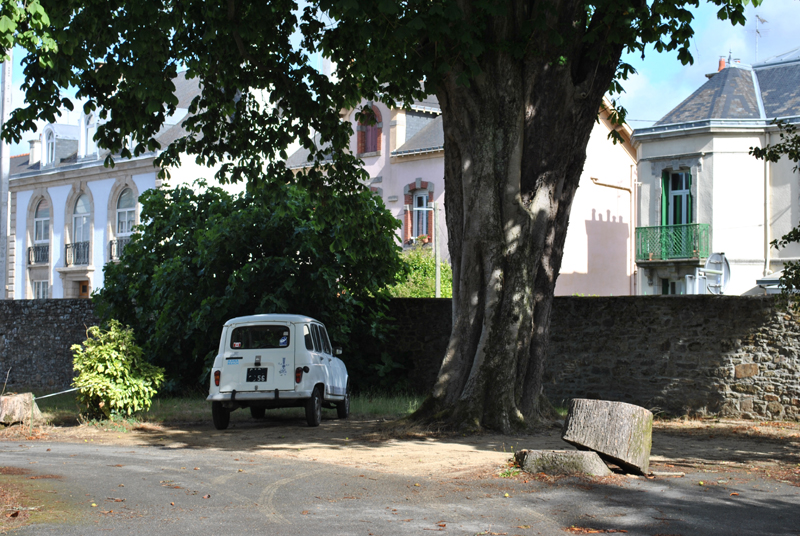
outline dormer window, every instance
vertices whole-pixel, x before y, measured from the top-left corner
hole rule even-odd
[[[97,126],[95,117],[93,114],[89,114],[86,118],[85,123],[85,140],[84,151],[86,156],[93,156],[97,151],[97,146],[94,137],[97,131]]]
[[[46,165],[53,165],[55,162],[55,136],[53,131],[49,131],[46,135],[46,142],[45,147],[46,151],[45,160]]]

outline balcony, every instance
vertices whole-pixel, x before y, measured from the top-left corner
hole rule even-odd
[[[116,240],[111,240],[109,243],[109,259],[114,260],[119,260],[122,254],[125,247],[130,243],[131,239],[130,237],[120,237]]]
[[[689,224],[643,227],[636,228],[635,232],[636,244],[636,263],[644,263],[662,261],[695,260],[706,259],[710,253],[710,224],[693,223]]]
[[[39,244],[28,248],[28,265],[45,264],[49,262],[49,244]]]
[[[88,265],[90,258],[90,242],[86,241],[87,242],[79,242],[66,245],[66,253],[65,266]]]

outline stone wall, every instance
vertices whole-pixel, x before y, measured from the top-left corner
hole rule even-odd
[[[771,299],[766,297],[692,296],[642,296],[638,297],[555,298],[544,390],[554,405],[566,405],[569,399],[580,397],[625,401],[673,415],[687,414],[800,419],[800,324],[789,316],[776,310]],[[415,382],[423,391],[433,385],[445,348],[450,328],[450,300],[394,300],[392,311],[402,328],[392,348],[395,353],[410,352]]]
[[[0,300],[0,382],[4,382],[8,372],[6,391],[34,390],[39,393],[52,392],[69,388],[73,377],[71,345],[83,342],[86,338],[86,327],[98,324],[90,300]]]
[[[673,415],[687,414],[800,419],[800,323],[788,315],[776,310],[770,297],[654,296],[648,297],[555,297],[548,362],[546,366],[545,392],[554,404],[564,406],[570,398],[582,397],[624,401]],[[84,340],[86,327],[97,323],[90,300],[23,300],[0,302],[0,382],[10,368],[7,390],[54,391],[68,387],[72,378],[72,356],[69,347]],[[397,362],[405,364],[410,385],[423,394],[434,384],[449,337],[451,326],[451,301],[447,299],[394,299],[390,305],[390,313],[396,320],[396,336],[384,347]]]

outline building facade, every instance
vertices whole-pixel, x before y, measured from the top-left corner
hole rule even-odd
[[[140,218],[139,196],[146,190],[160,186],[154,161],[158,154],[153,152],[129,159],[115,159],[115,167],[103,166],[107,152],[98,149],[93,138],[97,128],[97,114],[84,114],[77,125],[47,124],[37,138],[30,141],[30,153],[11,158],[9,181],[9,226],[6,294],[9,299],[86,298],[103,285],[103,268],[107,263],[117,261]],[[181,125],[192,99],[200,93],[196,82],[188,80],[181,73],[175,81],[178,110],[169,118],[157,138],[163,147],[185,133]],[[175,182],[188,182],[197,177],[195,167],[171,170]]]
[[[632,229],[636,177],[635,154],[627,128],[618,129],[625,143],[614,144],[607,136],[614,127],[607,111],[601,110],[589,142],[584,172],[573,203],[562,266],[556,289],[556,295],[627,295],[635,293]],[[413,103],[409,109],[392,109],[379,102],[361,102],[372,109],[376,120],[375,125],[361,124],[355,118],[355,109],[344,115],[344,119],[351,122],[354,134],[349,149],[360,157],[369,176],[369,187],[402,224],[397,237],[405,248],[420,241],[429,245],[438,237],[443,259],[449,259],[444,211],[444,138],[440,106],[435,97],[431,96],[426,100]],[[307,165],[308,150],[299,149],[286,160],[289,168],[300,169]],[[432,206],[438,211],[435,218],[432,210],[418,210]]]
[[[712,253],[724,253],[732,269],[725,294],[756,294],[765,292],[757,283],[760,278],[782,269],[783,261],[800,259],[800,249],[797,245],[778,251],[770,247],[771,241],[782,236],[800,221],[800,186],[794,164],[784,158],[775,164],[758,160],[750,154],[751,149],[779,141],[778,128],[771,122],[777,118],[795,122],[800,120],[800,48],[754,66],[720,60],[718,72],[707,75],[709,80],[651,128],[636,129],[633,141],[637,149],[640,186],[636,235],[636,260],[640,275],[639,294],[683,294],[691,291],[687,278],[702,268]]]

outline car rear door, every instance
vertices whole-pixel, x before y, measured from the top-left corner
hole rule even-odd
[[[230,334],[225,346],[220,388],[220,392],[229,392],[235,389],[237,392],[256,391],[294,390],[294,326],[289,323],[274,322],[235,325],[228,328]]]
[[[323,349],[323,357],[327,360],[331,380],[328,387],[328,393],[335,395],[344,395],[345,387],[345,369],[342,361],[333,355],[332,347],[324,325],[319,325],[318,327]]]

